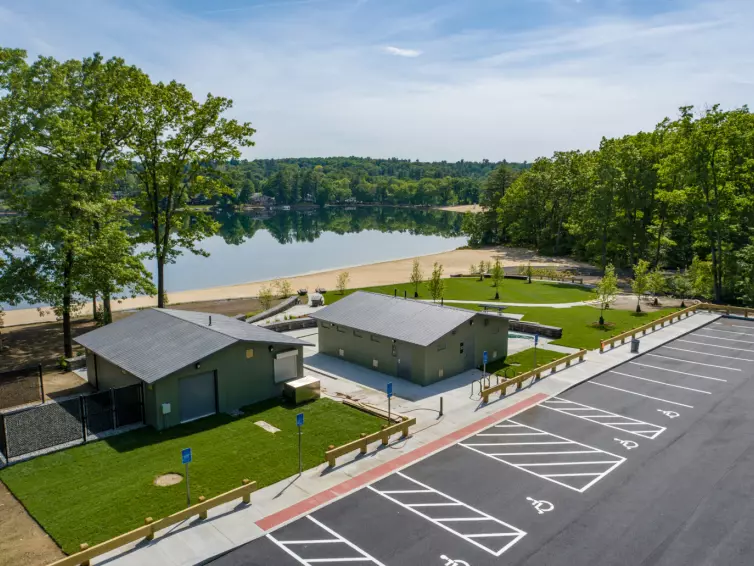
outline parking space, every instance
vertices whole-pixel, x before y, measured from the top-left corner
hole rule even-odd
[[[456,444],[295,521],[215,561],[217,566],[236,564],[343,564],[478,566],[503,564],[550,565],[596,564],[605,565],[754,564],[754,497],[754,323],[732,319],[722,319],[643,354],[574,388],[460,441]]]

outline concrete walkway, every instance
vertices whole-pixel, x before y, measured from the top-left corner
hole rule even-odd
[[[627,344],[601,354],[597,351],[589,352],[585,362],[561,371],[504,398],[495,398],[487,405],[480,404],[477,385],[472,394],[472,381],[479,378],[479,372],[471,371],[426,389],[419,394],[394,378],[395,397],[392,406],[396,412],[417,417],[418,423],[409,440],[394,442],[384,450],[373,447],[362,457],[343,456],[332,471],[323,465],[264,488],[252,495],[252,504],[247,506],[238,501],[215,508],[204,521],[195,519],[158,533],[154,541],[128,545],[91,563],[121,566],[134,566],[147,564],[194,565],[265,534],[265,528],[294,519],[299,510],[323,505],[336,497],[342,497],[365,482],[357,477],[386,463],[401,459],[395,465],[405,466],[445,446],[452,434],[454,442],[459,430],[497,414],[506,409],[516,413],[548,396],[556,395],[632,358]],[[371,375],[362,378],[363,383],[352,382],[333,372],[332,376],[321,374],[324,393],[334,397],[346,395],[386,407],[385,397]],[[698,313],[641,338],[641,351],[645,352],[717,319],[720,315]],[[444,402],[444,417],[438,414],[440,396]],[[338,366],[335,371],[342,371],[344,366]]]
[[[535,307],[558,308],[568,308],[580,306],[588,306],[596,304],[596,301],[584,301],[564,303],[548,303],[544,304],[528,303],[518,303],[498,301],[479,301],[457,300],[452,300],[444,299],[444,304],[463,304],[484,305],[488,305],[492,308],[499,306],[514,307]],[[433,302],[430,300],[422,300],[425,302]]]

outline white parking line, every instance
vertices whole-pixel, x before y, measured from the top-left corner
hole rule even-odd
[[[685,352],[699,355],[715,357],[726,359],[737,360],[741,361],[754,362],[754,359],[743,358],[732,356],[728,356],[717,354],[710,353],[706,352],[701,352],[694,350],[683,349],[669,346],[665,346],[663,347],[672,350]]]
[[[390,495],[393,491],[383,491],[372,485],[366,487],[372,491],[434,524],[497,557],[501,556],[508,549],[526,536],[525,532],[462,502],[452,497],[414,479],[401,472],[395,474],[422,488],[426,493],[430,493],[443,501],[435,503],[406,503]],[[416,508],[429,507],[449,507],[450,511],[447,516],[440,518],[430,517]],[[479,532],[463,533],[453,528],[452,524],[456,522],[471,522],[480,523]],[[465,516],[459,517],[454,515],[453,511],[461,507],[475,514],[471,517]],[[483,542],[473,540],[478,538],[497,539]],[[495,528],[495,532],[486,532],[489,527]]]
[[[754,330],[754,326],[750,325],[729,324],[720,323],[715,321],[714,325],[729,327],[746,328],[750,330]]]
[[[374,564],[376,566],[385,566],[384,564],[367,553],[310,515],[306,518],[334,537],[325,539],[284,541],[277,538],[271,534],[266,535],[268,539],[294,559],[301,564],[307,566],[318,563],[349,562],[366,562]],[[329,549],[331,545],[344,545],[358,553],[358,556],[342,556],[349,553],[345,548],[336,548],[329,551],[341,556],[337,556],[322,558],[306,558],[297,552],[287,547],[289,546],[308,545],[318,545],[321,544],[327,544]]]
[[[668,383],[660,381],[642,377],[627,374],[613,370],[610,370],[609,374],[610,373],[645,381],[660,384],[665,386],[677,388],[699,393],[706,394],[711,394],[711,392]]]
[[[651,365],[633,361],[629,361],[628,363],[639,366],[644,367],[675,373],[681,374],[704,379],[723,382],[728,382],[725,379],[712,377],[676,370]]]
[[[723,337],[709,336],[702,334],[696,334],[693,336],[701,337],[705,337],[705,338],[718,340],[736,342],[754,345],[754,341],[741,340],[728,338]]]
[[[601,383],[589,380],[585,383],[597,385],[627,393],[628,393],[666,403],[693,409],[693,406],[677,402],[651,396],[640,393]]]
[[[540,406],[552,410],[601,425],[646,438],[654,439],[667,429],[664,427],[628,417],[558,397],[554,397],[540,403]],[[630,427],[641,426],[649,430],[635,430]],[[612,422],[604,422],[604,418],[612,419]],[[590,414],[583,414],[587,410]]]
[[[699,365],[732,371],[743,371],[738,368],[731,368],[729,367],[703,363],[690,360],[682,359],[650,353],[646,353],[645,356],[660,358],[669,360],[674,361]]]
[[[754,350],[748,349],[728,347],[729,346],[724,346],[695,341],[684,339],[677,339],[678,342],[690,343],[692,344],[703,345],[717,348],[737,351],[746,352],[754,352]],[[700,354],[704,354],[704,352],[699,352]]]
[[[709,328],[704,328],[705,331],[712,332],[729,333],[731,334],[754,336],[754,335],[745,332],[735,331],[720,330]],[[726,326],[728,325],[724,325],[722,326]]]
[[[509,419],[508,422],[517,426],[522,429],[532,430],[545,433],[549,436],[560,440],[552,442],[534,444],[562,444],[571,445],[578,450],[560,451],[524,451],[508,450],[504,452],[493,452],[485,450],[488,446],[512,446],[508,444],[479,444],[473,442],[474,436],[458,445],[536,476],[578,492],[582,493],[608,474],[625,461],[624,457],[535,428]],[[576,457],[571,460],[567,458],[545,462],[528,459],[521,461],[521,457],[552,455],[565,456],[563,455],[588,454],[601,457],[597,460],[589,460],[587,465],[593,465],[604,466],[602,470],[594,472],[590,471],[579,471],[577,467],[585,465],[585,459],[581,457]],[[534,469],[549,466],[575,466],[577,471],[561,473],[542,473]],[[588,478],[588,481],[580,481],[572,482],[564,481],[558,478]]]

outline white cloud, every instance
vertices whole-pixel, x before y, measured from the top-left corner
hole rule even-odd
[[[417,50],[401,48],[393,46],[387,46],[382,49],[387,53],[398,56],[410,58],[414,58],[419,56],[423,53]]]
[[[247,150],[247,157],[351,155],[429,159],[488,159],[528,160],[560,150],[597,147],[601,136],[618,136],[652,127],[683,104],[738,107],[751,101],[754,70],[754,37],[747,22],[754,21],[754,4],[747,0],[711,0],[676,12],[647,18],[621,16],[581,18],[578,25],[557,25],[514,34],[488,29],[439,34],[444,13],[434,13],[431,27],[425,18],[382,13],[384,3],[320,5],[263,18],[256,12],[235,14],[226,21],[193,16],[155,4],[105,3],[94,0],[62,3],[54,0],[30,0],[14,8],[0,8],[0,33],[3,43],[62,58],[80,57],[98,50],[106,56],[118,55],[146,70],[155,79],[184,81],[199,97],[209,92],[234,98],[233,116],[254,123],[257,146]],[[408,38],[421,57],[410,65],[398,65],[384,54],[386,45],[399,45]],[[366,17],[359,9],[377,10]]]

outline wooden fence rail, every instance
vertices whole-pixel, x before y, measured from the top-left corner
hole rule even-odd
[[[554,374],[558,366],[564,364],[566,367],[570,367],[572,361],[576,359],[581,363],[588,350],[580,350],[579,352],[565,356],[547,364],[540,366],[522,374],[485,389],[482,389],[481,394],[484,403],[488,403],[490,395],[497,392],[504,396],[508,387],[515,385],[518,391],[522,388],[524,382],[529,379],[539,380],[544,372],[549,371]]]
[[[627,338],[635,338],[637,334],[645,335],[650,328],[653,332],[657,326],[664,327],[665,323],[672,323],[676,317],[679,322],[682,318],[686,318],[701,308],[716,307],[718,305],[713,305],[699,304],[683,309],[661,318],[657,319],[650,323],[633,329],[606,340],[601,341],[600,348],[600,353],[604,352],[607,347],[614,348],[616,342],[620,342],[620,345],[624,344]]]
[[[325,453],[329,467],[334,467],[336,462],[336,458],[354,451],[358,449],[361,454],[366,454],[368,445],[379,440],[385,447],[389,442],[390,436],[397,433],[401,432],[401,438],[406,438],[409,434],[409,427],[416,425],[416,418],[403,417],[403,421],[399,423],[389,426],[383,426],[382,430],[368,435],[362,434],[361,438],[338,447],[331,445]]]
[[[256,490],[256,483],[245,479],[242,486],[210,499],[200,497],[198,503],[176,513],[155,521],[150,517],[146,518],[143,526],[92,547],[85,543],[80,545],[80,551],[53,563],[49,566],[89,566],[91,559],[109,552],[129,543],[141,540],[153,540],[156,532],[191,518],[197,515],[202,519],[206,519],[208,510],[225,503],[241,498],[244,503],[250,503],[251,493]]]

